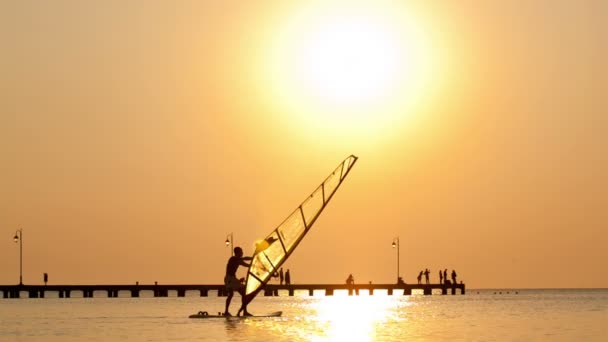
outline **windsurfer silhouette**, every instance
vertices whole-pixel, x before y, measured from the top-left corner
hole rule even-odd
[[[252,257],[243,257],[243,250],[239,247],[234,247],[234,256],[231,256],[227,263],[224,281],[228,294],[226,301],[224,316],[232,316],[229,312],[229,307],[235,290],[242,296],[242,305],[237,316],[242,310],[244,316],[248,316],[252,315],[247,311],[247,304],[245,301],[245,289],[243,284],[244,278],[240,279],[237,278],[236,273],[239,266],[249,267],[251,265],[245,262],[247,260],[252,260]]]

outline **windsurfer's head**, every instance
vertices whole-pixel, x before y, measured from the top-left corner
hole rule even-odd
[[[234,251],[235,256],[240,257],[243,255],[243,251],[240,247],[236,247],[235,246]]]

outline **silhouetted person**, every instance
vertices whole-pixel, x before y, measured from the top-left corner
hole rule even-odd
[[[48,279],[48,273],[44,273],[43,276],[43,278],[45,286],[47,285]]]
[[[350,285],[354,284],[354,278],[352,274],[350,274],[346,280],[346,284]]]
[[[283,268],[280,268],[279,275],[280,285],[283,285],[284,277]]]
[[[444,282],[448,280],[447,275],[447,269],[444,269],[443,276]]]
[[[423,272],[422,269],[417,277],[418,284],[421,284],[422,274],[423,276]]]
[[[443,274],[441,270],[439,270],[439,274],[440,284],[443,284]]]
[[[452,282],[453,284],[457,284],[456,277],[457,279],[457,275],[454,269],[451,274],[452,280]]]
[[[426,284],[429,284],[429,277],[430,271],[427,267],[427,269],[425,269],[424,273]]]
[[[288,268],[285,274],[285,283],[286,285],[290,285],[291,283],[290,271]]]
[[[235,290],[242,296],[242,305],[243,315],[248,316],[252,315],[247,310],[247,305],[245,301],[245,290],[243,282],[245,278],[237,279],[236,273],[239,266],[249,267],[251,265],[245,262],[245,260],[252,260],[252,257],[243,257],[243,250],[239,247],[234,247],[234,255],[229,258],[226,268],[226,274],[224,278],[224,283],[228,292],[228,295],[226,300],[224,316],[232,316],[229,312],[229,307]]]
[[[276,269],[275,271],[272,275],[272,278],[277,278],[278,281],[279,279],[278,280],[279,276],[279,273]]]
[[[406,284],[405,283],[402,277],[398,277],[398,281],[397,284],[402,285]]]

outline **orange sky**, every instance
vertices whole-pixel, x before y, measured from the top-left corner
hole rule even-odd
[[[300,38],[287,26],[303,17],[299,31],[303,36],[319,27],[323,6],[283,1],[230,2],[102,1],[14,1],[2,4],[0,14],[0,237],[0,285],[19,282],[19,247],[11,240],[17,227],[24,228],[24,283],[39,284],[45,271],[51,283],[221,283],[228,251],[223,242],[230,231],[249,254],[255,241],[271,231],[350,153],[361,158],[312,230],[285,265],[298,283],[342,283],[351,272],[356,282],[393,283],[396,273],[396,251],[390,247],[394,237],[400,236],[400,274],[413,283],[419,270],[430,267],[434,283],[438,269],[455,269],[469,287],[608,287],[608,248],[608,122],[606,92],[608,88],[608,28],[605,19],[608,8],[605,1],[536,1],[403,2],[374,2],[371,6],[337,1],[322,19],[330,24],[351,13],[367,13],[410,25],[423,43],[405,43],[404,58],[424,49],[424,64],[415,64],[413,73],[427,67],[425,75],[401,79],[400,86],[410,81],[408,91],[394,87],[388,101],[360,105],[361,95],[331,105],[293,85],[289,79],[290,67],[279,68],[292,50],[298,51]]]

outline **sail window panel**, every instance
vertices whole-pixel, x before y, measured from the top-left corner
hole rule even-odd
[[[299,208],[291,214],[277,229],[278,232],[284,244],[287,251],[291,251],[298,240],[305,232],[305,226]]]
[[[276,270],[276,266],[285,256],[285,251],[283,248],[283,246],[279,240],[279,236],[275,230],[270,236],[256,244],[256,254],[261,253],[265,254],[267,259],[272,263],[270,272],[274,272]]]
[[[335,191],[340,183],[340,168],[342,167],[340,167],[332,173],[326,180],[324,183],[325,191],[325,200],[326,202]]]
[[[276,265],[283,260],[286,253],[280,241],[279,240],[278,235],[275,231],[268,237],[264,240],[265,244],[264,249],[260,251],[267,256],[265,258],[269,259],[272,264],[271,272],[276,272]]]
[[[262,285],[259,280],[254,277],[252,277],[251,275],[248,277],[246,289],[246,294],[249,294],[253,292],[257,289]]]
[[[256,255],[251,266],[250,272],[263,281],[270,277],[270,275],[274,272],[274,268],[272,264],[271,265],[266,256],[265,251]]]
[[[323,190],[320,186],[313,194],[302,203],[302,209],[304,216],[305,221],[307,225],[310,225],[314,218],[318,215],[322,208],[324,203],[323,196]]]

